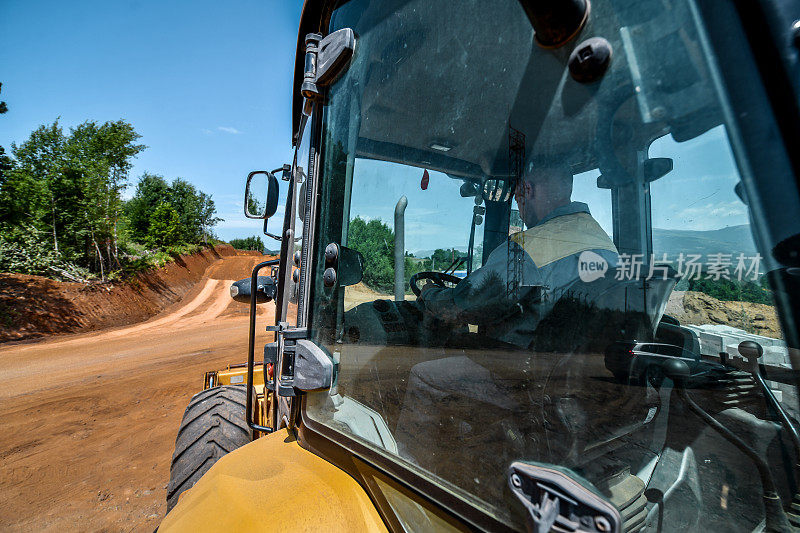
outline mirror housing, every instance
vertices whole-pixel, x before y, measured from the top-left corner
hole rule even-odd
[[[269,276],[258,276],[258,280],[256,290],[256,299],[257,303],[263,303],[268,302],[274,299],[277,293],[277,287],[273,278]],[[251,295],[251,278],[245,278],[230,285],[230,295],[235,301],[243,303],[250,303]]]
[[[272,172],[262,171],[255,171],[248,174],[245,191],[244,206],[244,213],[247,218],[256,219],[267,219],[274,215],[277,209],[279,187],[277,179]],[[259,191],[256,186],[265,183],[260,180],[265,178],[266,191]]]
[[[338,261],[338,282],[340,287],[352,286],[362,281],[363,277],[363,271],[364,259],[362,254],[356,250],[343,246],[339,246],[340,251]]]

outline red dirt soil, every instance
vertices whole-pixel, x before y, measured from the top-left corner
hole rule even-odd
[[[37,337],[50,334],[82,332],[129,324],[150,318],[183,298],[205,274],[207,268],[222,257],[245,256],[225,263],[228,272],[220,272],[216,279],[231,279],[245,275],[243,266],[252,264],[251,257],[258,252],[238,251],[228,245],[219,245],[191,255],[182,256],[161,268],[136,275],[133,279],[122,283],[88,284],[59,282],[44,277],[16,274],[0,274],[0,342]]]
[[[159,304],[167,308],[148,321],[113,329],[0,345],[0,411],[4,415],[0,443],[0,530],[154,531],[166,511],[165,492],[175,435],[184,409],[193,394],[201,389],[203,372],[246,360],[248,313],[246,305],[230,301],[228,283],[246,277],[262,257],[218,253],[220,257],[190,258],[153,276],[153,287],[130,293],[124,287],[98,293],[82,293],[71,284],[38,281],[53,295],[67,293],[74,315],[59,323],[62,331],[86,329],[127,320],[114,317],[115,306],[126,309],[130,318],[157,312]],[[274,305],[263,304],[259,313],[259,343],[268,342],[263,326],[274,322]],[[94,308],[81,303],[92,297],[105,303]],[[55,307],[42,313],[52,322]],[[149,290],[161,297],[145,297]],[[43,331],[30,328],[27,333]]]

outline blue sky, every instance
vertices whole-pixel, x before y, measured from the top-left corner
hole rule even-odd
[[[689,141],[677,143],[669,135],[656,140],[650,147],[649,157],[672,157],[674,168],[669,174],[651,184],[651,209],[654,228],[678,230],[711,230],[748,223],[746,208],[734,193],[734,186],[740,180],[723,127],[719,126]],[[354,172],[356,186],[353,191],[350,217],[360,216],[366,219],[380,219],[393,228],[394,207],[400,196],[407,195],[406,224],[406,249],[413,252],[452,247],[462,248],[467,246],[474,202],[472,198],[462,198],[459,193],[460,180],[454,180],[438,172],[430,172],[430,185],[424,192],[420,186],[423,170],[394,163],[357,159]],[[593,216],[608,234],[612,235],[611,191],[595,186],[599,171],[594,170],[574,176],[573,200],[587,203]],[[481,230],[479,226],[476,241],[481,243]]]
[[[37,126],[59,119],[65,130],[86,120],[106,121],[123,118],[133,124],[148,147],[135,161],[129,193],[144,170],[171,178],[183,177],[214,197],[219,216],[227,219],[215,229],[222,239],[259,234],[261,223],[245,219],[241,212],[244,181],[249,170],[272,169],[291,162],[291,95],[296,41],[302,1],[275,0],[212,2],[205,0],[159,2],[151,1],[82,1],[1,0],[0,5],[0,80],[3,84],[1,99],[7,102],[10,111],[0,118],[0,144],[8,151],[12,142],[22,143]]]
[[[226,220],[215,229],[223,240],[260,233],[260,222],[245,219],[241,212],[244,179],[250,170],[275,168],[291,160],[291,100],[293,67],[301,2],[284,0],[221,2],[198,1],[144,2],[2,0],[0,4],[0,55],[2,96],[11,110],[0,119],[0,146],[23,142],[34,128],[59,118],[65,129],[89,119],[102,122],[122,118],[132,123],[148,147],[135,161],[129,192],[143,171],[186,179],[214,197],[219,215]],[[654,228],[707,230],[748,222],[745,210],[732,191],[738,177],[723,129],[719,127],[688,142],[676,143],[668,137],[657,140],[650,149],[650,157],[673,157],[676,170],[652,185]],[[403,194],[410,196],[407,217],[407,250],[467,245],[472,200],[458,196],[459,183],[432,172],[429,191],[419,190],[420,169],[379,162],[358,162],[356,184],[365,189],[354,192],[351,214],[381,219],[392,225],[394,202]],[[611,233],[610,193],[596,188],[596,170],[576,177],[573,199],[587,202],[601,225]],[[371,193],[370,181],[378,188]]]

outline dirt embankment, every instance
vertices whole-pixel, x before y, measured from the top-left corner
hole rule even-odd
[[[162,268],[139,274],[129,280],[119,283],[89,284],[61,282],[38,276],[15,274],[0,274],[0,342],[20,340],[58,333],[72,333],[89,331],[130,324],[149,319],[182,299],[207,272],[209,266],[223,258],[240,255],[247,264],[237,265],[236,260],[224,262],[226,270],[236,266],[251,268],[253,252],[238,251],[227,245],[219,245],[194,254],[179,257]],[[220,272],[212,279],[237,279],[242,277],[241,269],[234,272]]]
[[[683,324],[701,325],[706,324],[722,324],[742,329],[748,332],[773,338],[783,338],[775,308],[768,305],[747,302],[727,301],[722,301],[701,292],[689,291],[676,291],[671,295],[666,312],[676,318]]]

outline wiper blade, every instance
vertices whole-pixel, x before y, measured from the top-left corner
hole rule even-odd
[[[590,483],[568,469],[550,465],[522,462],[513,462],[508,471],[508,483],[512,492],[520,501],[526,509],[528,531],[532,533],[547,533],[555,526],[567,531],[586,533],[620,533],[622,520],[616,507],[604,499],[592,488]]]

